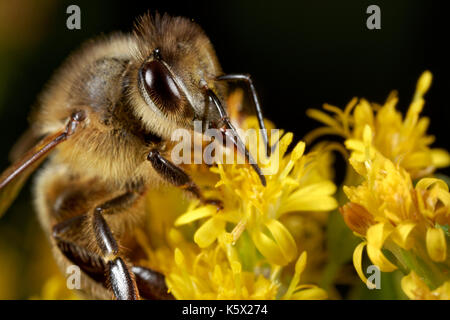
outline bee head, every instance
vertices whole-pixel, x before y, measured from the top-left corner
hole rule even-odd
[[[260,169],[253,160],[229,119],[224,106],[224,101],[226,94],[226,88],[222,82],[218,82],[217,78],[222,72],[212,45],[200,27],[192,21],[185,18],[156,15],[154,19],[149,15],[145,15],[140,21],[135,31],[135,37],[137,41],[137,60],[135,72],[138,94],[133,95],[140,100],[135,102],[135,111],[150,131],[158,134],[164,138],[170,139],[171,133],[180,128],[195,129],[194,121],[198,120],[202,122],[201,129],[210,127],[218,129],[225,138],[224,145],[227,140],[231,140],[235,147],[251,164],[261,178],[261,182],[265,185],[265,180]]]
[[[215,108],[208,93],[212,91],[222,102],[226,95],[226,88],[224,84],[215,80],[222,72],[213,48],[208,38],[197,24],[186,18],[155,15],[154,19],[149,15],[145,15],[138,24],[134,32],[137,47],[132,78],[135,79],[134,110],[147,128],[165,137],[178,128],[194,129],[194,120],[209,121],[219,117],[219,113]]]

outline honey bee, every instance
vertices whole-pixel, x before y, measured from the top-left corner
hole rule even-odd
[[[34,186],[35,205],[40,222],[51,244],[56,261],[63,271],[70,265],[78,265],[82,271],[81,292],[85,297],[99,299],[171,299],[162,274],[133,263],[140,253],[132,231],[143,222],[144,200],[147,193],[165,182],[181,188],[204,203],[216,205],[220,209],[222,204],[218,200],[205,198],[196,184],[184,170],[173,163],[169,156],[168,142],[175,129],[182,128],[193,131],[193,121],[198,120],[220,130],[253,167],[264,186],[265,179],[228,118],[225,105],[228,81],[242,81],[248,85],[266,145],[267,139],[259,100],[250,76],[243,74],[224,74],[209,39],[197,24],[186,18],[146,14],[138,20],[131,34],[116,34],[90,42],[72,55],[55,75],[41,97],[39,106],[32,115],[29,134],[36,142],[30,146],[19,145],[18,149],[27,150],[0,177],[0,216],[9,206],[30,174],[48,157],[47,162],[37,175]]]

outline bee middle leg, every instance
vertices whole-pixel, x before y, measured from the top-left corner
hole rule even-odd
[[[152,149],[149,153],[147,157],[155,171],[164,179],[175,186],[179,187],[189,192],[199,199],[202,203],[207,204],[215,205],[219,210],[223,208],[223,205],[221,201],[216,199],[205,199],[200,190],[191,177],[180,168],[165,158],[160,154],[158,150]]]

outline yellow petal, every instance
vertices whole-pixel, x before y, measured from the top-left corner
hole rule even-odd
[[[301,188],[290,195],[290,197],[297,198],[295,197],[308,196],[333,195],[336,191],[336,187],[334,183],[328,180],[316,183]]]
[[[381,250],[369,245],[367,247],[367,252],[370,259],[375,265],[379,267],[379,269],[383,272],[391,272],[397,269],[397,267],[388,260],[384,255]]]
[[[450,281],[447,281],[438,288],[432,291],[432,295],[442,300],[450,300]]]
[[[385,241],[394,230],[390,224],[384,223],[380,223],[370,227],[367,231],[367,252],[370,259],[373,263],[379,267],[381,271],[385,272],[389,272],[393,271],[398,268],[388,260],[384,255],[381,250]]]
[[[448,185],[443,180],[435,178],[422,178],[416,185],[416,189],[426,190],[427,189],[432,185],[435,184],[439,187],[447,191],[449,190]]]
[[[362,269],[362,260],[364,247],[365,247],[367,243],[365,242],[361,242],[355,249],[353,253],[353,263],[356,271],[361,280],[368,285],[370,289],[374,289],[376,287],[373,283],[369,282],[364,273]]]
[[[300,211],[329,211],[337,208],[338,205],[336,199],[330,196],[323,196],[317,197],[311,197],[309,198],[305,197],[301,198],[291,199],[282,204],[278,212],[279,215],[289,212]]]
[[[431,259],[436,262],[442,262],[446,260],[446,256],[447,250],[445,235],[444,231],[440,228],[428,228],[426,236],[426,244],[428,253]]]
[[[364,128],[363,135],[363,140],[366,145],[370,145],[372,141],[372,130],[371,128],[367,123]]]
[[[338,118],[341,119],[344,117],[344,113],[343,110],[338,107],[325,103],[324,105],[323,103],[323,109],[330,112],[335,113]]]
[[[184,263],[184,256],[183,254],[179,248],[176,248],[174,253],[175,263],[179,266],[183,265]]]
[[[223,274],[220,265],[218,265],[216,264],[214,268],[213,277],[212,276],[213,281],[217,284],[221,284],[223,281]]]
[[[450,206],[450,193],[447,191],[443,189],[436,189],[438,190],[434,190],[436,196],[446,207]]]
[[[337,135],[341,134],[336,129],[329,127],[321,127],[314,129],[304,136],[303,141],[304,139],[305,143],[309,145],[319,137],[326,135]]]
[[[358,101],[358,99],[357,97],[353,97],[350,101],[346,106],[344,112],[345,117],[349,117],[349,115],[353,108],[355,108]]]
[[[196,209],[189,211],[177,218],[175,222],[175,226],[179,226],[182,225],[187,224],[196,220],[204,218],[213,215],[216,211],[217,209],[213,206],[208,206],[210,205],[206,206],[202,206]]]
[[[302,288],[305,286],[297,286],[301,278],[301,275],[306,267],[307,258],[307,254],[305,250],[300,256],[297,261],[295,265],[295,272],[293,277],[292,278],[288,288],[282,298],[284,300],[292,299],[292,294],[293,296],[294,291],[300,287]]]
[[[282,203],[278,211],[279,216],[280,215],[287,212],[298,211],[328,211],[337,208],[337,202],[335,198],[331,196],[336,190],[336,186],[330,181],[325,181],[301,188],[293,193],[289,195],[288,199]]]
[[[252,232],[252,238],[254,243],[256,247],[261,253],[271,263],[282,266],[286,265],[289,262],[284,256],[276,242],[258,230],[259,231]]]
[[[367,231],[367,239],[368,245],[370,245],[374,247],[375,248],[380,249],[382,248],[385,241],[394,230],[394,229],[390,224],[386,223],[379,223],[369,227]]]
[[[432,161],[430,152],[428,151],[420,151],[416,152],[412,152],[405,157],[401,162],[401,164],[404,168],[425,167],[426,167],[431,164]]]
[[[403,291],[409,299],[417,299],[425,293],[427,294],[429,291],[428,287],[425,284],[418,276],[414,271],[411,271],[408,275],[403,277],[401,280],[401,287]]]
[[[431,152],[431,156],[433,165],[437,168],[442,168],[446,167],[450,165],[450,155],[446,150],[442,149],[432,149]]]
[[[291,156],[291,161],[296,161],[301,158],[305,150],[305,144],[303,141],[299,141],[293,150]]]
[[[277,148],[276,152],[278,152],[278,156],[280,156],[280,158],[284,155],[287,149],[291,143],[293,139],[293,134],[290,132],[288,132],[283,136],[282,137],[277,145],[278,148]],[[275,157],[275,154],[274,154],[270,157]]]
[[[297,255],[297,247],[294,239],[290,233],[284,225],[277,220],[272,219],[265,223],[268,229],[269,229],[280,249],[284,256],[287,261],[293,260]]]
[[[365,146],[363,142],[363,141],[355,139],[347,139],[345,142],[345,147],[346,145],[347,149],[352,150],[363,152],[364,152]]]
[[[291,299],[296,300],[320,300],[327,299],[328,296],[326,291],[318,287],[314,287],[316,288],[312,288],[299,291],[295,292],[291,297]]]
[[[413,102],[411,103],[406,115],[403,125],[403,127],[407,130],[413,130],[417,129],[415,127],[419,118],[419,115],[422,110],[424,106],[425,102],[423,98],[419,96],[415,97]]]
[[[418,300],[450,300],[450,281],[446,281],[439,287],[435,290],[431,291],[424,281],[412,270],[408,275],[403,277],[401,281],[401,285],[402,289],[407,296],[411,299]]]
[[[237,261],[232,261],[231,263],[231,267],[233,274],[238,274],[242,272],[242,265]]]
[[[194,242],[198,244],[202,248],[207,247],[215,241],[220,234],[225,231],[225,221],[214,217],[209,219],[199,228],[197,230],[194,235]]]
[[[395,230],[392,236],[393,236],[394,241],[401,247],[406,250],[412,249],[411,248],[413,244],[409,236],[415,227],[417,225],[413,223],[403,223],[399,225],[398,225]]]
[[[327,114],[321,111],[314,109],[308,109],[306,112],[307,116],[325,124],[331,127],[335,128],[339,130],[341,127],[339,122],[338,121]]]
[[[373,110],[368,101],[364,99],[361,99],[361,100],[355,108],[354,113],[354,115],[355,123],[360,125],[361,127],[364,123],[365,124],[373,125]],[[357,134],[356,133],[355,137],[359,139],[361,136]]]
[[[301,275],[306,267],[307,259],[307,253],[305,250],[300,256],[296,263],[295,268],[295,273]]]
[[[417,83],[415,97],[413,98],[417,99],[418,97],[422,97],[428,90],[431,85],[432,81],[432,73],[429,71],[427,70],[423,72],[419,79]]]
[[[172,228],[169,230],[168,237],[168,241],[171,246],[176,247],[185,242],[184,237],[180,231],[174,228]]]

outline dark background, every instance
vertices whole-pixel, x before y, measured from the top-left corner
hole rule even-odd
[[[294,132],[299,139],[318,124],[305,116],[306,108],[319,108],[325,102],[342,107],[354,96],[365,97],[372,101],[383,103],[392,89],[399,90],[400,100],[398,108],[403,111],[407,109],[419,75],[426,69],[431,70],[434,76],[432,87],[426,97],[427,102],[423,114],[431,117],[430,133],[436,135],[436,145],[447,148],[446,125],[449,114],[447,99],[450,83],[447,71],[448,52],[446,45],[449,30],[444,9],[438,2],[422,1],[269,1],[153,1],[137,2],[127,1],[57,1],[47,10],[39,40],[28,50],[14,52],[15,66],[7,81],[8,90],[0,106],[1,150],[8,150],[27,125],[26,119],[29,109],[46,82],[68,54],[77,48],[84,41],[96,35],[117,30],[130,31],[135,18],[148,10],[186,16],[198,22],[210,37],[225,72],[244,72],[252,74],[262,100],[265,116],[275,121],[277,126]],[[368,30],[366,26],[366,7],[375,3],[381,7],[382,30]],[[65,27],[68,14],[64,13],[69,4],[78,4],[81,9],[82,30],[69,30]],[[0,155],[0,165],[7,165],[6,151]],[[10,32],[15,32],[12,24]]]
[[[446,11],[438,1],[287,1],[283,0],[271,1],[191,1],[175,2],[166,0],[138,2],[130,1],[59,1],[53,0],[31,1],[0,1],[0,151],[0,169],[8,166],[8,153],[14,143],[27,126],[27,114],[47,80],[68,54],[92,36],[117,30],[130,31],[135,18],[149,10],[190,17],[202,26],[211,39],[225,72],[244,72],[252,74],[263,104],[265,116],[274,121],[278,127],[294,132],[297,139],[301,139],[307,132],[320,124],[305,117],[306,108],[320,108],[324,102],[343,107],[354,95],[382,103],[392,89],[398,90],[400,98],[398,109],[405,112],[413,95],[418,76],[428,68],[434,75],[432,87],[426,96],[426,104],[423,114],[432,118],[429,133],[437,136],[434,146],[449,149],[447,137],[449,113],[448,95],[450,84],[447,63],[449,56],[446,46],[449,30]],[[26,204],[30,200],[29,187],[0,222],[0,233],[7,226],[14,226],[18,231],[11,234],[18,239],[26,228],[36,229],[36,221]],[[367,30],[366,25],[366,7],[375,3],[381,7],[381,30]],[[67,30],[66,25],[66,7],[76,3],[81,9],[81,30]],[[19,242],[20,249],[27,254],[27,244]]]

